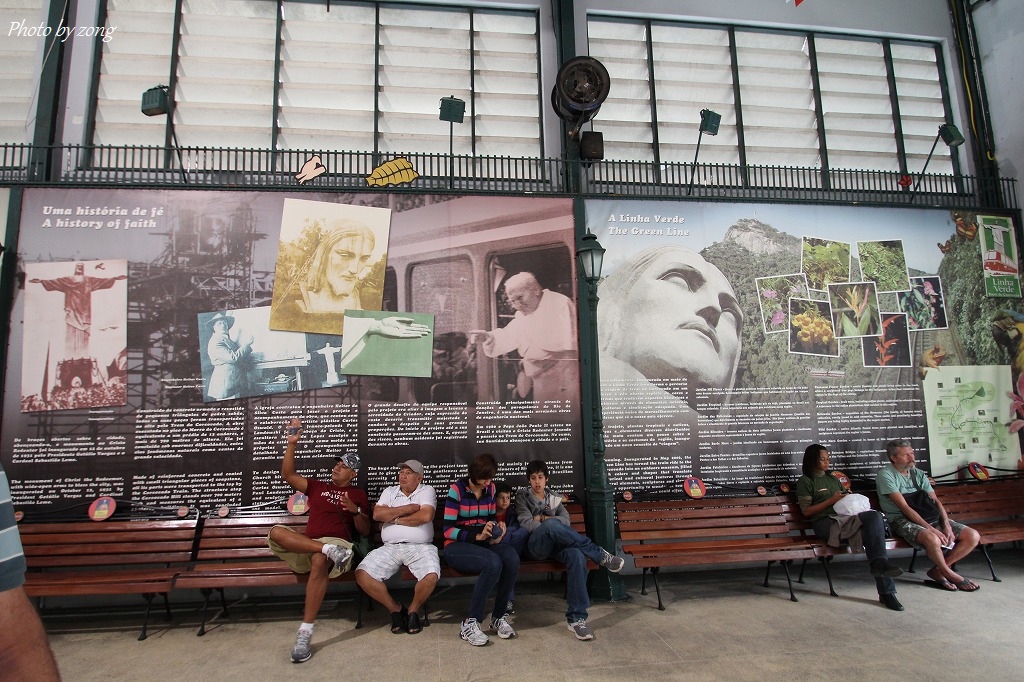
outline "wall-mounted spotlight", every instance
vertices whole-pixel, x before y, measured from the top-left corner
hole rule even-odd
[[[571,141],[578,137],[581,127],[596,116],[601,106],[607,98],[610,90],[610,77],[605,67],[597,60],[588,56],[577,56],[565,62],[558,71],[551,95],[551,102],[556,114],[570,126],[567,134]],[[587,150],[589,154],[595,153],[599,147],[603,157],[603,139],[589,135]]]
[[[145,91],[142,96],[141,105],[141,112],[145,115],[150,117],[169,113],[168,86],[159,85]]]
[[[937,134],[917,180],[910,194],[908,201],[912,203],[916,192],[924,176],[929,163],[940,139],[951,148],[957,147],[964,143],[965,139],[961,133],[955,125],[951,123],[944,123],[938,127]]]
[[[453,188],[454,182],[454,163],[453,159],[454,153],[453,133],[454,123],[463,123],[466,105],[465,101],[454,96],[451,96],[440,99],[439,112],[439,120],[449,122],[449,186]]]
[[[718,113],[708,109],[702,109],[700,113],[701,119],[699,129],[700,133],[707,133],[714,136],[718,133],[722,116]]]
[[[148,117],[171,114],[171,105],[168,85],[159,85],[145,91],[142,96],[141,103],[141,112]],[[186,175],[181,151],[174,127],[173,115],[169,115],[167,120],[176,153],[179,161],[179,168],[184,185],[189,183]],[[165,160],[165,167],[169,167],[169,163]]]
[[[452,123],[464,123],[465,101],[454,96],[450,96],[440,99],[439,118],[440,120]]]
[[[696,147],[694,159],[691,171],[691,177],[688,186],[687,195],[691,195],[695,174],[696,166],[703,134],[706,133],[713,136],[718,134],[721,121],[721,114],[709,109],[702,109],[700,112],[700,120],[698,140]]]

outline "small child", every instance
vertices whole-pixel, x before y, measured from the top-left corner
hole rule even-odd
[[[509,484],[503,482],[496,485],[497,490],[495,499],[497,522],[506,522],[506,531],[507,537],[505,541],[511,545],[522,556],[530,533],[520,525],[514,509],[511,510],[513,490]],[[514,589],[513,587],[512,599],[507,602],[506,615],[514,615]]]

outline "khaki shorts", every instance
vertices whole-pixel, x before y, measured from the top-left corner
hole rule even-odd
[[[900,536],[909,544],[916,549],[923,550],[923,546],[916,542],[916,537],[926,528],[908,520],[904,515],[893,515],[887,518],[891,529],[894,534]],[[959,539],[962,532],[966,527],[965,525],[949,519],[950,526],[955,538]]]
[[[271,539],[268,534],[267,540],[268,545],[273,553],[286,562],[295,573],[309,573],[312,569],[312,553],[298,553],[287,550]],[[325,544],[333,544],[348,549],[352,549],[353,543],[343,539],[335,537],[326,536],[314,539]],[[328,577],[332,579],[351,569],[352,558],[342,566],[334,565]],[[275,526],[285,528],[290,532],[296,532],[285,526]]]

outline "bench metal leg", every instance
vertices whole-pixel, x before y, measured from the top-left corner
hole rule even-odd
[[[658,599],[658,610],[664,611],[665,609],[660,592],[660,585],[658,579],[659,567],[655,567],[650,569],[651,574],[653,578],[655,588]]]
[[[770,560],[767,562],[763,585],[766,589],[769,585],[770,569],[775,560]]]
[[[994,582],[1001,582],[1001,579],[997,577],[994,571],[994,567],[987,549],[987,546],[982,544],[980,547],[987,562]]]
[[[143,641],[148,637],[147,633],[148,621],[151,610],[153,600],[155,596],[155,593],[145,593],[141,596],[146,600],[147,605],[145,610],[144,619],[141,632],[138,638],[139,641]]]
[[[828,582],[830,595],[835,597],[839,596],[834,589],[834,587],[829,568],[832,557],[827,556],[825,557],[819,557],[819,559],[822,563],[826,577]]]
[[[642,580],[640,594],[642,595],[646,595],[648,594],[646,586],[646,579],[649,569],[645,567],[642,570]]]
[[[807,559],[802,559],[800,573],[797,579],[797,583],[803,584],[805,583],[804,576],[806,566],[809,560]]]
[[[911,560],[907,570],[908,573],[914,573],[914,564],[918,554],[918,550],[915,548],[913,552]]]
[[[798,602],[798,600],[795,596],[793,589],[792,582],[790,574],[789,565],[791,563],[788,559],[780,562],[785,570],[787,581],[789,588],[791,599],[794,602]]]
[[[363,627],[362,618],[364,595],[365,594],[361,588],[357,586],[356,598],[357,610],[357,618],[355,626],[355,629],[360,629]]]
[[[204,596],[204,600],[200,626],[197,632],[197,636],[202,636],[206,634],[205,626],[207,621],[208,607],[214,588],[201,588],[200,591]],[[220,595],[222,607],[219,615],[227,616],[228,612],[228,608],[223,588],[216,588]]]

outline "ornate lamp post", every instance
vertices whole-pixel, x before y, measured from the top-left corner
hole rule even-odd
[[[587,526],[593,540],[610,552],[615,553],[613,498],[604,457],[603,420],[601,409],[599,351],[597,328],[597,285],[600,280],[605,250],[589,230],[579,241],[577,248],[577,273],[585,285],[587,293],[586,320],[581,313],[581,366],[584,425],[584,444],[587,486]],[[628,599],[622,580],[618,575],[601,568],[597,579],[592,582],[594,597],[616,601]]]

